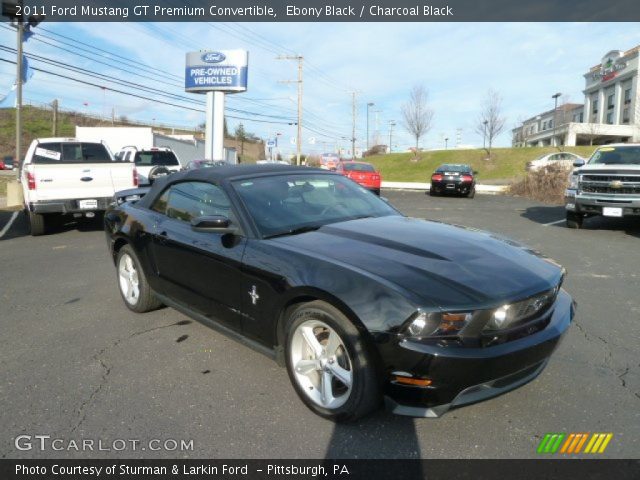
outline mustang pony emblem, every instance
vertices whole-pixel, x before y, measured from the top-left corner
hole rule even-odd
[[[255,284],[252,288],[253,289],[249,291],[249,295],[251,298],[253,306],[257,304],[257,300],[261,297],[257,294],[257,290]]]

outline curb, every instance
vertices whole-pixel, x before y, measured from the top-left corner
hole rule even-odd
[[[407,190],[430,191],[430,183],[408,182],[399,182],[381,181],[381,187],[386,189]],[[484,185],[476,184],[476,193],[497,194],[501,194],[506,192],[508,187],[504,185]]]

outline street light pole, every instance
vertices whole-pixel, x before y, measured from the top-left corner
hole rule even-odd
[[[487,150],[486,149],[486,137],[488,121],[486,119],[483,123],[484,127],[483,132],[483,149]]]
[[[370,142],[370,131],[369,127],[370,123],[370,114],[369,116],[370,107],[374,105],[374,103],[372,102],[368,102],[367,105],[367,111],[366,116],[367,114],[366,123],[366,148],[367,152],[369,150]]]
[[[555,102],[554,106],[553,123],[553,134],[551,144],[552,142],[552,146],[557,146],[556,135],[556,125],[557,119],[556,119],[558,99],[561,95],[562,94],[558,92],[552,96]]]
[[[17,165],[18,175],[21,175],[22,171],[21,144],[22,138],[22,86],[23,82],[22,78],[23,74],[23,40],[24,26],[22,18],[16,18],[17,42],[16,75],[16,103],[15,107],[16,113],[15,121],[16,131],[16,148],[15,146],[16,157],[15,161]],[[19,6],[23,5],[20,1]]]
[[[392,151],[392,140],[393,128],[395,125],[395,121],[389,121],[389,153],[393,152]]]
[[[444,140],[445,142],[445,150],[449,149],[448,148],[448,142],[449,138],[447,137],[446,136]]]

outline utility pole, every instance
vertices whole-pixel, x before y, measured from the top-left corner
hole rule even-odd
[[[369,149],[369,138],[370,140],[369,131],[369,110],[371,106],[375,106],[373,102],[368,102],[367,105],[367,125],[366,136],[367,134],[366,142],[366,146],[367,152]]]
[[[352,92],[352,136],[351,140],[352,146],[352,160],[355,160],[355,145],[356,139],[355,135],[356,129],[356,91]]]
[[[58,101],[59,100],[55,99],[52,102],[52,135],[53,137],[57,137],[58,114]]]
[[[391,120],[393,121],[389,121],[389,153],[393,152],[392,151],[392,140],[393,128],[395,125],[395,121]]]
[[[558,99],[562,94],[558,92],[552,96],[555,102],[554,106],[553,123],[553,134],[551,142],[550,141],[551,146],[557,146],[556,134],[557,112]]]
[[[22,121],[21,115],[22,105],[22,96],[23,44],[23,40],[24,26],[22,18],[16,18],[17,42],[16,76],[16,148],[15,146],[16,156],[15,160],[18,167],[18,175],[21,175],[22,168],[21,147]],[[18,2],[21,7],[23,2]]]
[[[297,127],[296,156],[296,165],[301,165],[302,132],[302,122],[303,110],[302,106],[303,98],[303,63],[304,57],[300,55],[293,56],[279,56],[275,59],[281,60],[285,59],[290,60],[298,60],[298,77],[297,81],[282,81],[278,83],[298,83]]]

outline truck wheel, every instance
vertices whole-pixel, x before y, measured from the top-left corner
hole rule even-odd
[[[29,217],[31,232],[31,236],[38,236],[42,235],[46,232],[45,219],[44,215],[31,212],[29,212]]]
[[[575,213],[569,212],[566,215],[566,226],[571,229],[578,229],[582,228],[584,216]]]

